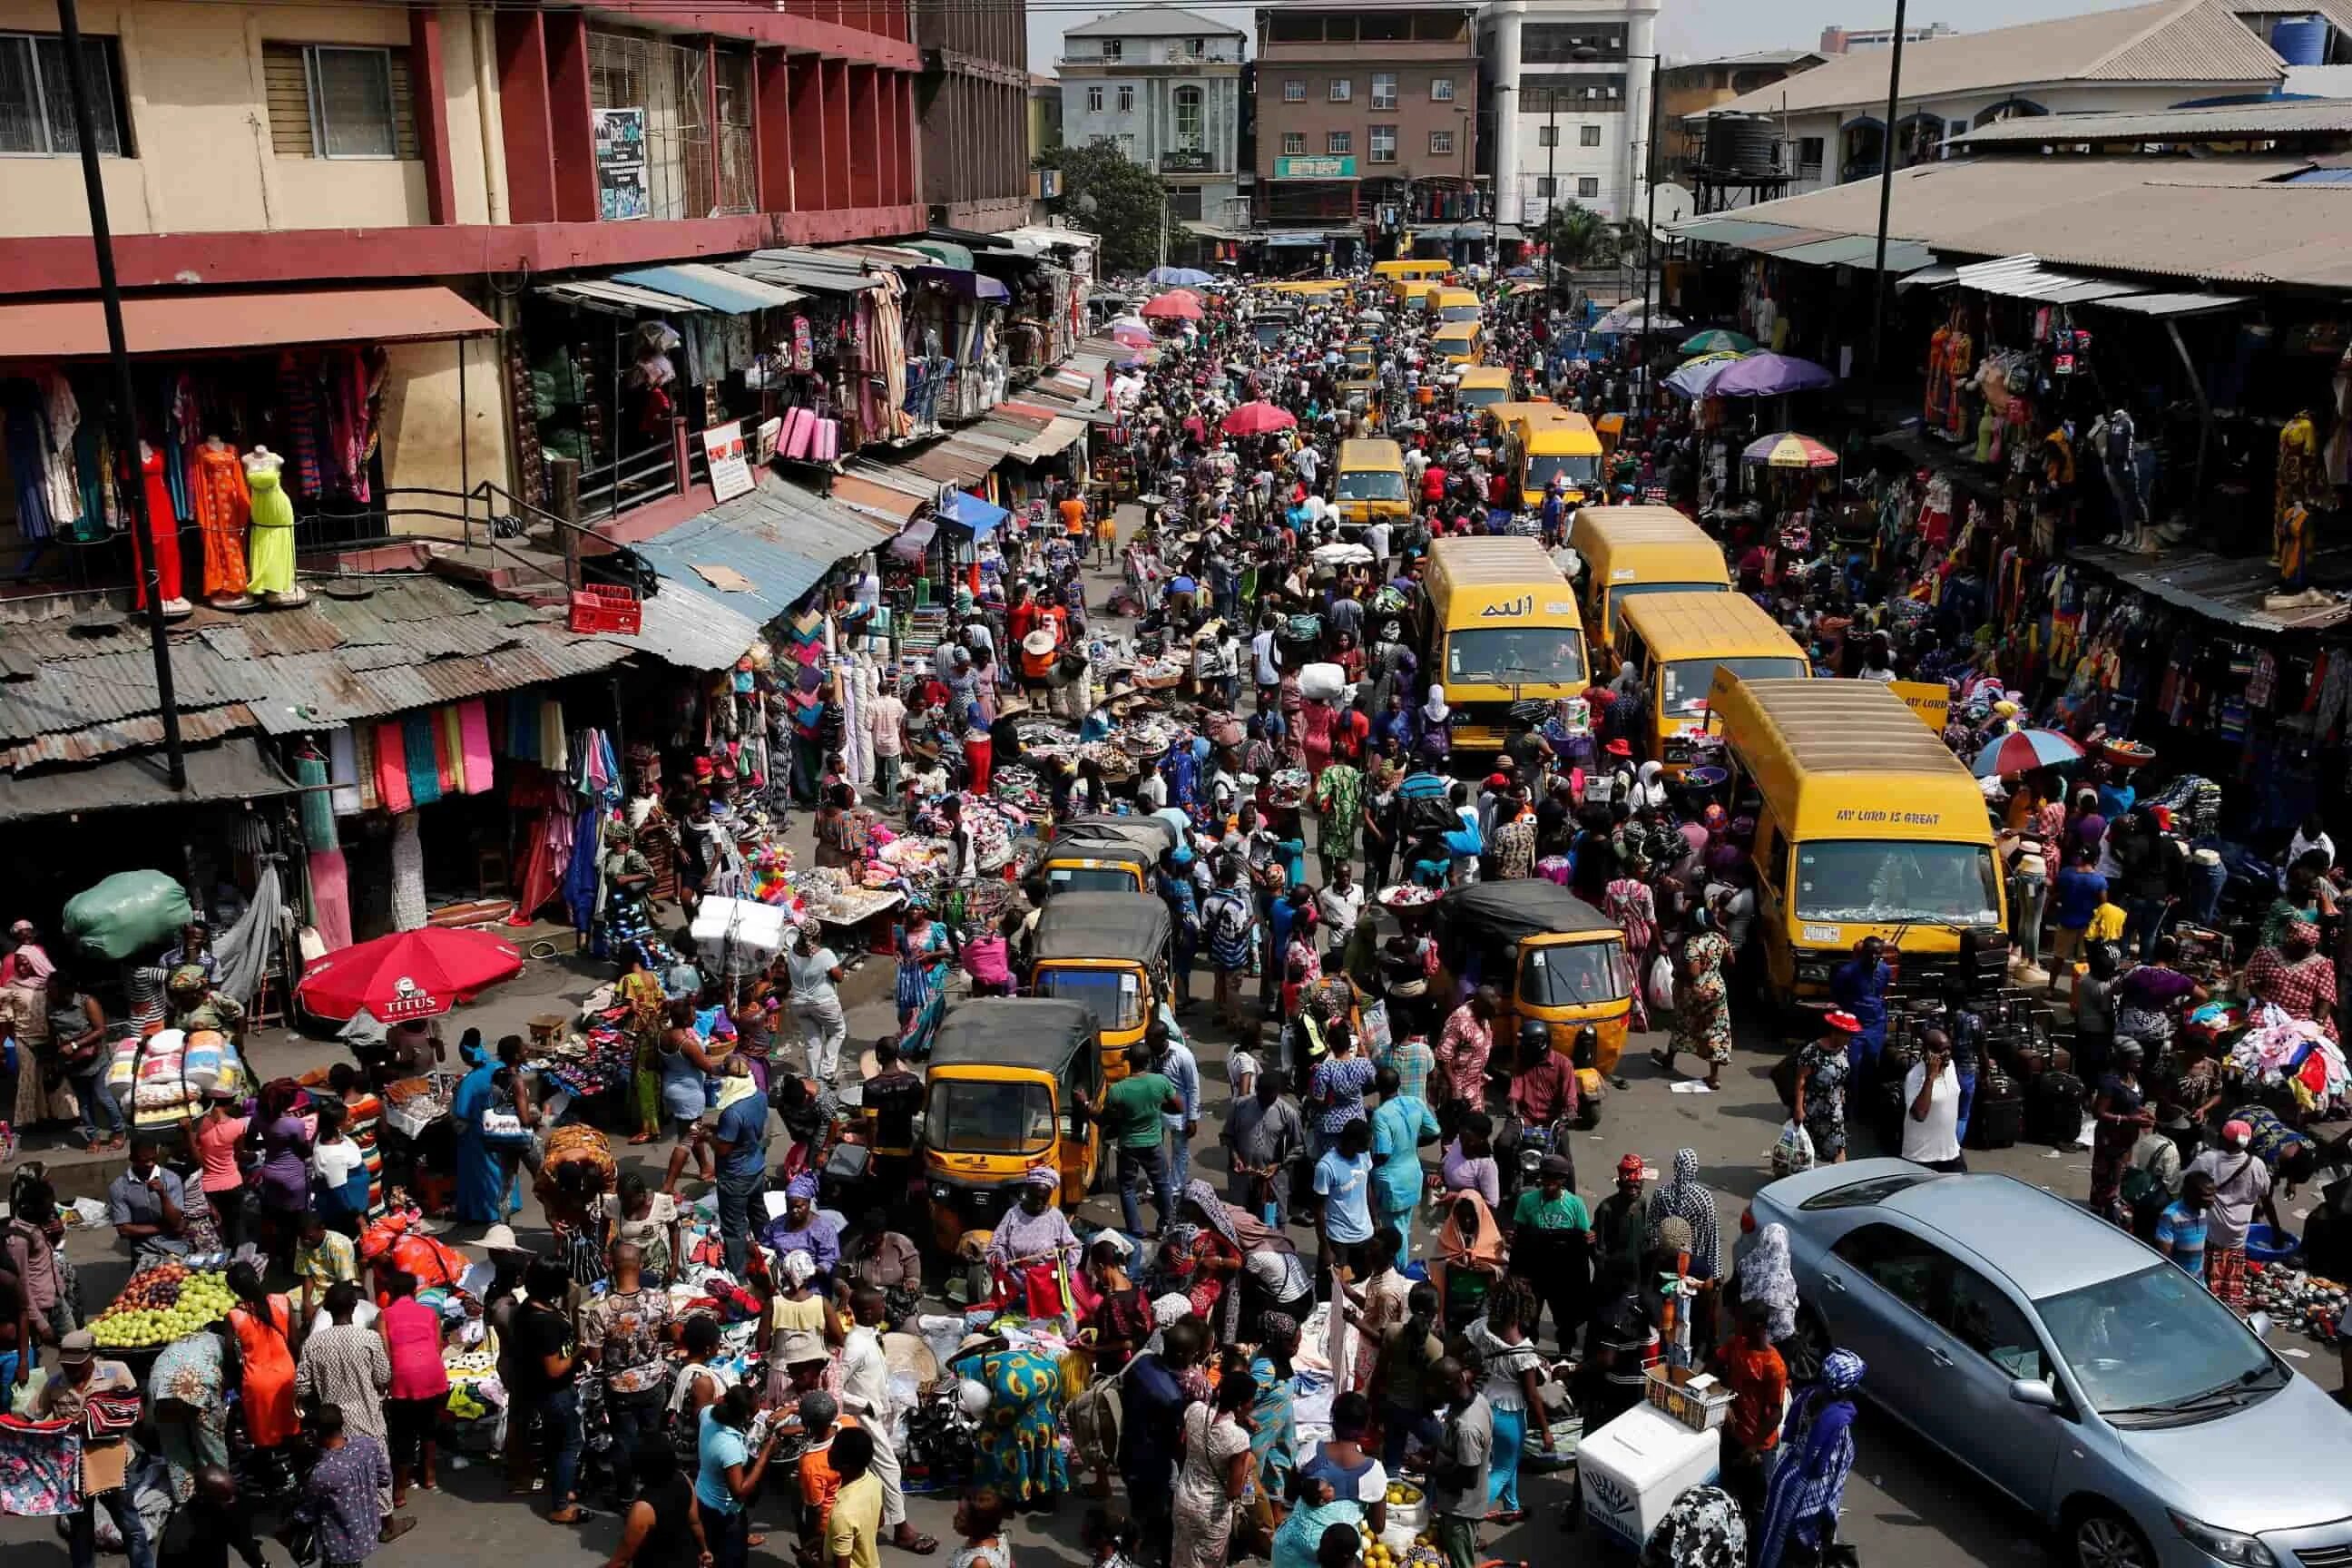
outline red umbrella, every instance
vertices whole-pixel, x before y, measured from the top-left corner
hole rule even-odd
[[[1243,404],[1225,416],[1221,424],[1221,430],[1229,435],[1253,436],[1292,427],[1298,424],[1294,415],[1277,405],[1260,400]]]
[[[1204,313],[1198,300],[1184,291],[1175,290],[1154,298],[1142,307],[1139,314],[1150,320],[1201,320]]]
[[[426,928],[375,939],[329,955],[310,965],[296,986],[296,999],[309,1013],[331,1020],[348,1020],[363,1008],[382,1022],[394,1023],[445,1014],[486,988],[516,976],[523,967],[522,954],[513,944],[485,931]]]

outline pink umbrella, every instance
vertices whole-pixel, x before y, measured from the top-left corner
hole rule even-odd
[[[1139,313],[1150,320],[1200,321],[1204,313],[1197,300],[1184,290],[1174,290],[1155,298],[1144,305]]]
[[[1108,334],[1115,341],[1133,346],[1147,346],[1151,342],[1152,337],[1148,326],[1137,324],[1114,326]]]
[[[1243,404],[1223,417],[1220,427],[1225,434],[1249,436],[1294,427],[1297,422],[1294,415],[1276,405],[1261,400]]]

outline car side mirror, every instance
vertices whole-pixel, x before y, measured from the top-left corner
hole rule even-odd
[[[2258,1310],[2250,1316],[2247,1321],[2249,1329],[2260,1339],[2266,1339],[2274,1325],[2273,1319],[2266,1312]]]
[[[2060,1408],[2060,1401],[2052,1384],[2044,1379],[2016,1379],[2010,1385],[2010,1394],[2012,1400],[2021,1405],[2053,1412]]]

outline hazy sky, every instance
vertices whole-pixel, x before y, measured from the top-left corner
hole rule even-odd
[[[1893,17],[1893,0],[1664,0],[1659,25],[1660,49],[1670,57],[1685,58],[1771,47],[1813,46],[1825,25],[1886,26]],[[2141,2],[2145,0],[1911,0],[1907,19],[1914,26],[1939,20],[1970,32]],[[1061,31],[1119,6],[1075,5],[1071,0],[1034,0],[1029,8],[1032,69],[1050,73],[1059,54]],[[1254,6],[1204,5],[1184,6],[1254,34]]]

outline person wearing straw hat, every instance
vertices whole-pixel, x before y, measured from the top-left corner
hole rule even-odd
[[[1804,1128],[1812,1143],[1817,1163],[1843,1163],[1846,1155],[1845,1096],[1853,1071],[1853,1038],[1862,1032],[1862,1022],[1848,1011],[1832,1010],[1824,1017],[1827,1032],[1800,1049],[1791,1108],[1793,1118]]]

